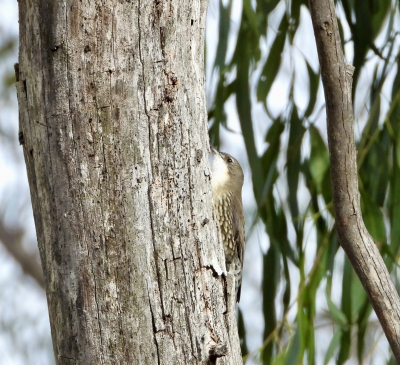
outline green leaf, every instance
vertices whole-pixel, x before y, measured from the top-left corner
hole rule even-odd
[[[294,365],[298,364],[299,356],[301,352],[301,345],[300,332],[299,327],[298,327],[294,336],[293,341],[292,341],[288,350],[287,353],[284,363],[286,365]]]
[[[309,129],[311,146],[311,150],[309,162],[310,170],[312,176],[318,188],[318,192],[321,193],[324,186],[323,184],[326,173],[329,168],[329,156],[327,147],[321,136],[319,131],[312,124]]]
[[[379,1],[371,1],[367,2],[369,6],[369,11],[371,15],[372,19],[372,36],[375,40],[383,26],[385,20],[391,7],[392,2],[389,0],[381,0]]]
[[[357,336],[357,355],[360,364],[363,359],[363,353],[366,340],[366,333],[368,324],[368,320],[372,312],[372,307],[367,296],[365,294],[362,299],[364,301],[360,307],[357,322],[358,329]]]
[[[352,324],[352,308],[353,278],[354,274],[353,269],[349,261],[346,256],[344,266],[342,284],[342,301],[341,305],[342,311],[347,319],[347,323]],[[348,359],[350,355],[351,339],[351,334],[348,328],[342,330],[341,343],[338,358],[338,364],[343,364]]]
[[[386,242],[386,230],[385,226],[384,219],[382,212],[378,205],[371,199],[369,193],[361,190],[361,202],[362,214],[364,222],[368,231],[373,238],[375,242],[381,243]]]
[[[307,61],[306,62],[309,78],[309,102],[306,110],[304,114],[307,118],[308,117],[310,116],[314,109],[318,94],[318,90],[320,83],[320,76],[319,72],[314,72],[313,70]]]
[[[338,347],[340,343],[340,339],[342,334],[340,327],[339,328],[335,330],[334,334],[330,343],[327,351],[325,355],[324,364],[325,365],[327,365],[331,359],[334,355],[334,353]]]
[[[225,64],[227,50],[229,33],[230,29],[230,20],[232,4],[232,0],[229,1],[228,6],[224,7],[222,0],[220,0],[219,5],[219,12],[220,16],[219,21],[219,31],[217,51],[214,63],[214,69],[224,68]]]
[[[330,173],[329,168],[325,173],[323,179],[321,192],[323,197],[326,204],[331,204],[327,207],[331,214],[333,217],[334,215],[333,211],[332,198],[332,191]]]
[[[295,228],[299,228],[299,211],[297,199],[297,193],[301,161],[301,146],[306,129],[304,127],[301,120],[300,120],[296,109],[294,109],[292,113],[290,121],[289,142],[287,153],[287,176],[289,192],[289,205],[292,217],[295,224]]]
[[[266,136],[266,140],[269,144],[261,159],[261,163],[263,167],[264,175],[264,185],[262,191],[262,198],[259,205],[259,209],[261,209],[261,205],[264,204],[265,199],[272,191],[273,186],[278,176],[277,167],[277,163],[280,152],[281,136],[284,130],[284,124],[281,119],[282,118],[277,118],[273,123],[269,129]]]
[[[279,283],[280,269],[280,264],[278,252],[274,246],[271,246],[263,258],[263,301],[264,331],[264,336],[263,334],[264,341],[273,332],[276,326],[276,316],[275,303],[276,291]],[[273,343],[271,340],[264,348],[261,354],[263,364],[270,364],[273,354]]]
[[[246,331],[243,318],[242,312],[240,308],[238,308],[238,330],[240,342],[242,356],[244,356],[249,353],[248,352],[247,344],[246,339]]]
[[[327,302],[329,311],[332,316],[333,319],[338,325],[343,326],[347,326],[348,324],[347,318],[345,314],[337,307],[331,299],[332,298],[327,297]]]
[[[274,81],[279,70],[281,62],[281,54],[285,46],[286,34],[288,28],[288,24],[285,14],[282,18],[277,34],[273,43],[270,50],[261,75],[257,88],[257,100],[265,102]]]
[[[268,21],[268,16],[276,7],[280,2],[279,0],[267,0],[269,1],[263,0],[257,0],[257,14],[259,14],[259,25],[261,29],[267,29]]]
[[[399,222],[400,214],[400,169],[397,163],[395,155],[394,157],[395,163],[393,167],[393,172],[390,181],[390,192],[389,199],[390,203],[389,207],[390,207],[389,213],[390,211],[391,233],[390,238],[391,248],[394,252],[398,252],[400,248],[400,226]]]
[[[236,85],[236,103],[243,136],[247,150],[248,158],[252,174],[253,187],[256,200],[261,202],[264,182],[263,177],[262,165],[261,164],[257,152],[254,139],[254,133],[252,124],[251,105],[249,91],[249,86],[248,67],[238,68],[238,73]]]

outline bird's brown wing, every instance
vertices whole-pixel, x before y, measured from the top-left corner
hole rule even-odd
[[[233,206],[239,207],[242,209],[234,209],[232,213],[233,222],[234,230],[234,236],[237,252],[237,256],[240,262],[242,272],[243,268],[244,257],[245,245],[245,222],[244,218],[241,198],[239,197]],[[237,293],[237,302],[241,301],[240,300],[241,290],[241,282],[240,284]],[[241,277],[240,280],[241,281]]]
[[[242,202],[240,198],[233,206],[240,206],[242,209],[234,209],[232,213],[234,231],[235,243],[236,241],[237,254],[243,267],[244,252],[245,248],[245,223],[243,213]]]

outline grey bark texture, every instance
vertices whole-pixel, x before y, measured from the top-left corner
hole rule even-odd
[[[56,364],[242,364],[231,291],[232,278],[223,274],[225,267],[222,245],[213,211],[209,170],[204,65],[204,37],[207,0],[133,1],[71,1],[19,0],[20,48],[17,88],[20,112],[20,137],[26,161],[39,247],[44,274]]]
[[[352,97],[352,74],[353,68],[345,63],[338,28],[334,0],[310,0],[310,9],[317,46],[326,103],[331,176],[336,227],[340,242],[368,295],[385,333],[396,359],[400,364],[400,299],[395,287],[392,282],[388,271],[376,245],[367,230],[362,218],[360,204],[360,196],[358,187],[357,158],[354,135]]]

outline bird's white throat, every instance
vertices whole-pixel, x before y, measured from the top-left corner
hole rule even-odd
[[[213,156],[212,169],[212,180],[211,178],[212,190],[215,191],[224,188],[225,184],[228,182],[229,178],[229,173],[228,168],[226,162],[222,159],[220,155],[216,154]]]

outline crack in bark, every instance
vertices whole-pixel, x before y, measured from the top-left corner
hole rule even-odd
[[[158,344],[156,336],[157,332],[158,333],[155,322],[156,322],[155,317],[153,311],[152,305],[151,305],[149,288],[147,287],[149,303],[150,312],[152,321],[152,326],[154,335],[153,337],[157,352],[157,364],[160,365],[160,356]]]
[[[147,116],[150,124],[150,118],[147,107],[146,94],[145,96],[146,91],[145,74],[144,63],[142,54],[142,50],[141,41],[142,33],[140,21],[141,13],[141,0],[138,0],[138,33],[139,53],[139,57],[142,67],[142,71],[143,91],[143,95],[144,103],[145,113]],[[150,132],[149,135],[150,137]]]
[[[210,264],[202,267],[208,270],[211,270],[213,274],[211,275],[215,278],[219,278],[219,277],[224,275],[222,274],[218,274],[218,273],[214,267],[214,266]]]
[[[149,155],[149,163],[152,174],[147,177],[149,178],[147,191],[149,208],[151,229],[152,237],[153,253],[154,263],[156,270],[156,277],[158,285],[158,289],[160,297],[160,304],[162,312],[163,317],[165,316],[164,307],[162,297],[162,287],[160,270],[158,266],[157,259],[157,252],[155,238],[155,231],[153,221],[155,219],[153,211],[153,204],[151,192],[152,188],[151,189],[153,171],[153,167],[151,155],[151,141],[152,137],[151,126],[151,118],[148,111],[146,96],[146,91],[145,70],[143,57],[142,52],[142,32],[140,19],[141,15],[141,2],[142,1],[138,0],[138,32],[139,54],[139,59],[142,66],[143,97],[144,108],[148,121],[148,127],[149,149],[148,147]]]
[[[189,295],[188,299],[186,296],[191,292],[188,290],[188,286],[186,280],[188,276],[188,274],[187,276],[185,270],[184,259],[180,260],[182,266],[182,270],[184,274],[184,281],[185,287],[184,296],[186,297],[185,302],[185,303],[189,304],[184,306],[185,314],[186,327],[187,327],[189,334],[189,338],[191,345],[191,350],[192,356],[193,356],[197,359],[195,355],[195,350],[193,342],[193,337],[191,328],[190,323],[190,313],[188,312],[189,308],[189,307],[190,303],[192,307],[192,311],[194,311],[194,306],[192,302],[192,299]],[[179,245],[181,252],[181,257],[183,258],[185,257],[182,251],[182,243],[180,237],[179,238]],[[196,290],[195,279],[193,275],[193,279],[194,283],[193,284],[194,290]],[[200,358],[200,354],[198,354],[199,356]]]
[[[77,359],[69,357],[61,355],[60,355],[57,357],[69,360],[77,361],[75,360]]]
[[[154,218],[153,211],[153,204],[151,194],[151,185],[149,184],[147,192],[148,196],[149,207],[150,219],[150,223],[152,235],[152,240],[151,238],[153,249],[153,255],[154,263],[156,271],[156,278],[157,280],[160,303],[163,318],[165,316],[163,300],[162,295],[162,289],[161,276],[157,261],[158,256],[157,253],[156,245],[155,241],[155,237],[156,231],[155,233],[153,222]]]
[[[99,336],[101,347],[99,348],[100,356],[100,362],[103,363],[104,363],[103,355],[103,351],[104,347],[103,344],[102,333],[100,317],[100,310],[98,302],[97,293],[96,277],[94,271],[93,267],[93,263],[91,260],[90,263],[92,271],[94,287],[94,297],[96,305],[98,321],[99,329]]]
[[[188,168],[188,175],[189,195],[190,207],[190,211],[193,212],[194,211],[194,207],[193,203],[192,194],[191,189],[192,191],[191,185],[192,187],[192,173],[190,161],[189,159]],[[201,260],[200,242],[197,236],[195,239],[195,242],[196,250],[197,254],[198,264],[200,268],[203,266]],[[181,126],[181,132],[183,128]]]

